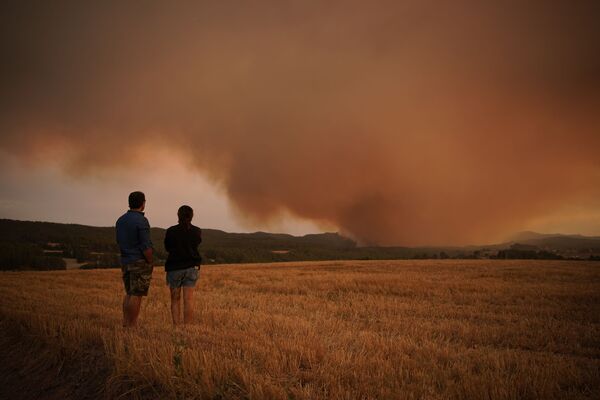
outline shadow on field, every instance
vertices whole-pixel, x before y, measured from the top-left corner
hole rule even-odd
[[[67,398],[94,399],[105,397],[105,384],[110,370],[108,362],[101,351],[89,348],[69,352],[51,342],[58,339],[32,334],[25,325],[17,321],[0,316],[0,398],[11,399],[63,399]]]
[[[60,338],[35,334],[23,322],[0,315],[0,399],[24,400],[37,399],[81,399],[117,398],[119,394],[128,398],[145,398],[158,395],[154,389],[140,390],[139,382],[130,388],[126,381],[111,382],[109,378],[114,370],[114,364],[107,358],[101,343],[96,344],[88,343],[85,347],[75,350],[69,347],[59,345]]]

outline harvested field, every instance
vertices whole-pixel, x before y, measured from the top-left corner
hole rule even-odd
[[[565,399],[600,398],[600,262],[468,260],[356,261],[203,266],[196,297],[197,324],[174,329],[170,323],[169,298],[162,268],[156,268],[149,297],[144,300],[139,329],[125,333],[121,326],[122,287],[119,270],[88,270],[0,273],[0,364],[0,398],[63,398],[334,399]]]

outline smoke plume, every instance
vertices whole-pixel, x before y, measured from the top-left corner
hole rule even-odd
[[[550,214],[570,204],[600,197],[600,7],[597,1],[562,2],[484,1],[309,1],[246,2],[2,2],[0,17],[2,62],[0,68],[0,150],[43,161],[61,157],[68,172],[88,175],[101,168],[128,168],[157,148],[167,148],[221,185],[242,215],[261,220],[285,211],[307,219],[334,225],[366,244],[454,244],[490,240],[523,227],[523,222]]]

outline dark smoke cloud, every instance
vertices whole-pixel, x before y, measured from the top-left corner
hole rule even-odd
[[[18,2],[3,2],[0,18],[2,62],[0,69],[0,148],[27,157],[64,157],[65,169],[78,174],[94,173],[97,169],[126,167],[160,147],[168,147],[221,184],[242,215],[263,220],[285,210],[304,218],[333,224],[365,243],[394,244],[457,243],[489,241],[581,199],[598,198],[600,183],[600,7],[597,1],[562,2],[402,1],[373,2],[347,1],[190,2]]]

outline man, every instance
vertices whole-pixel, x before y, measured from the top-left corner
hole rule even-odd
[[[167,229],[164,241],[165,249],[169,253],[165,264],[166,280],[170,288],[172,321],[174,325],[179,325],[181,321],[181,293],[183,289],[183,323],[188,324],[193,323],[194,312],[193,293],[198,277],[201,260],[198,247],[202,240],[201,235],[201,229],[191,224],[193,217],[193,208],[183,204],[178,211],[178,224]]]
[[[144,214],[146,200],[144,193],[137,191],[129,194],[129,210],[116,221],[116,237],[121,253],[122,275],[126,293],[123,303],[123,327],[135,327],[139,315],[142,296],[147,296],[153,269],[153,250],[150,235],[150,225]]]

